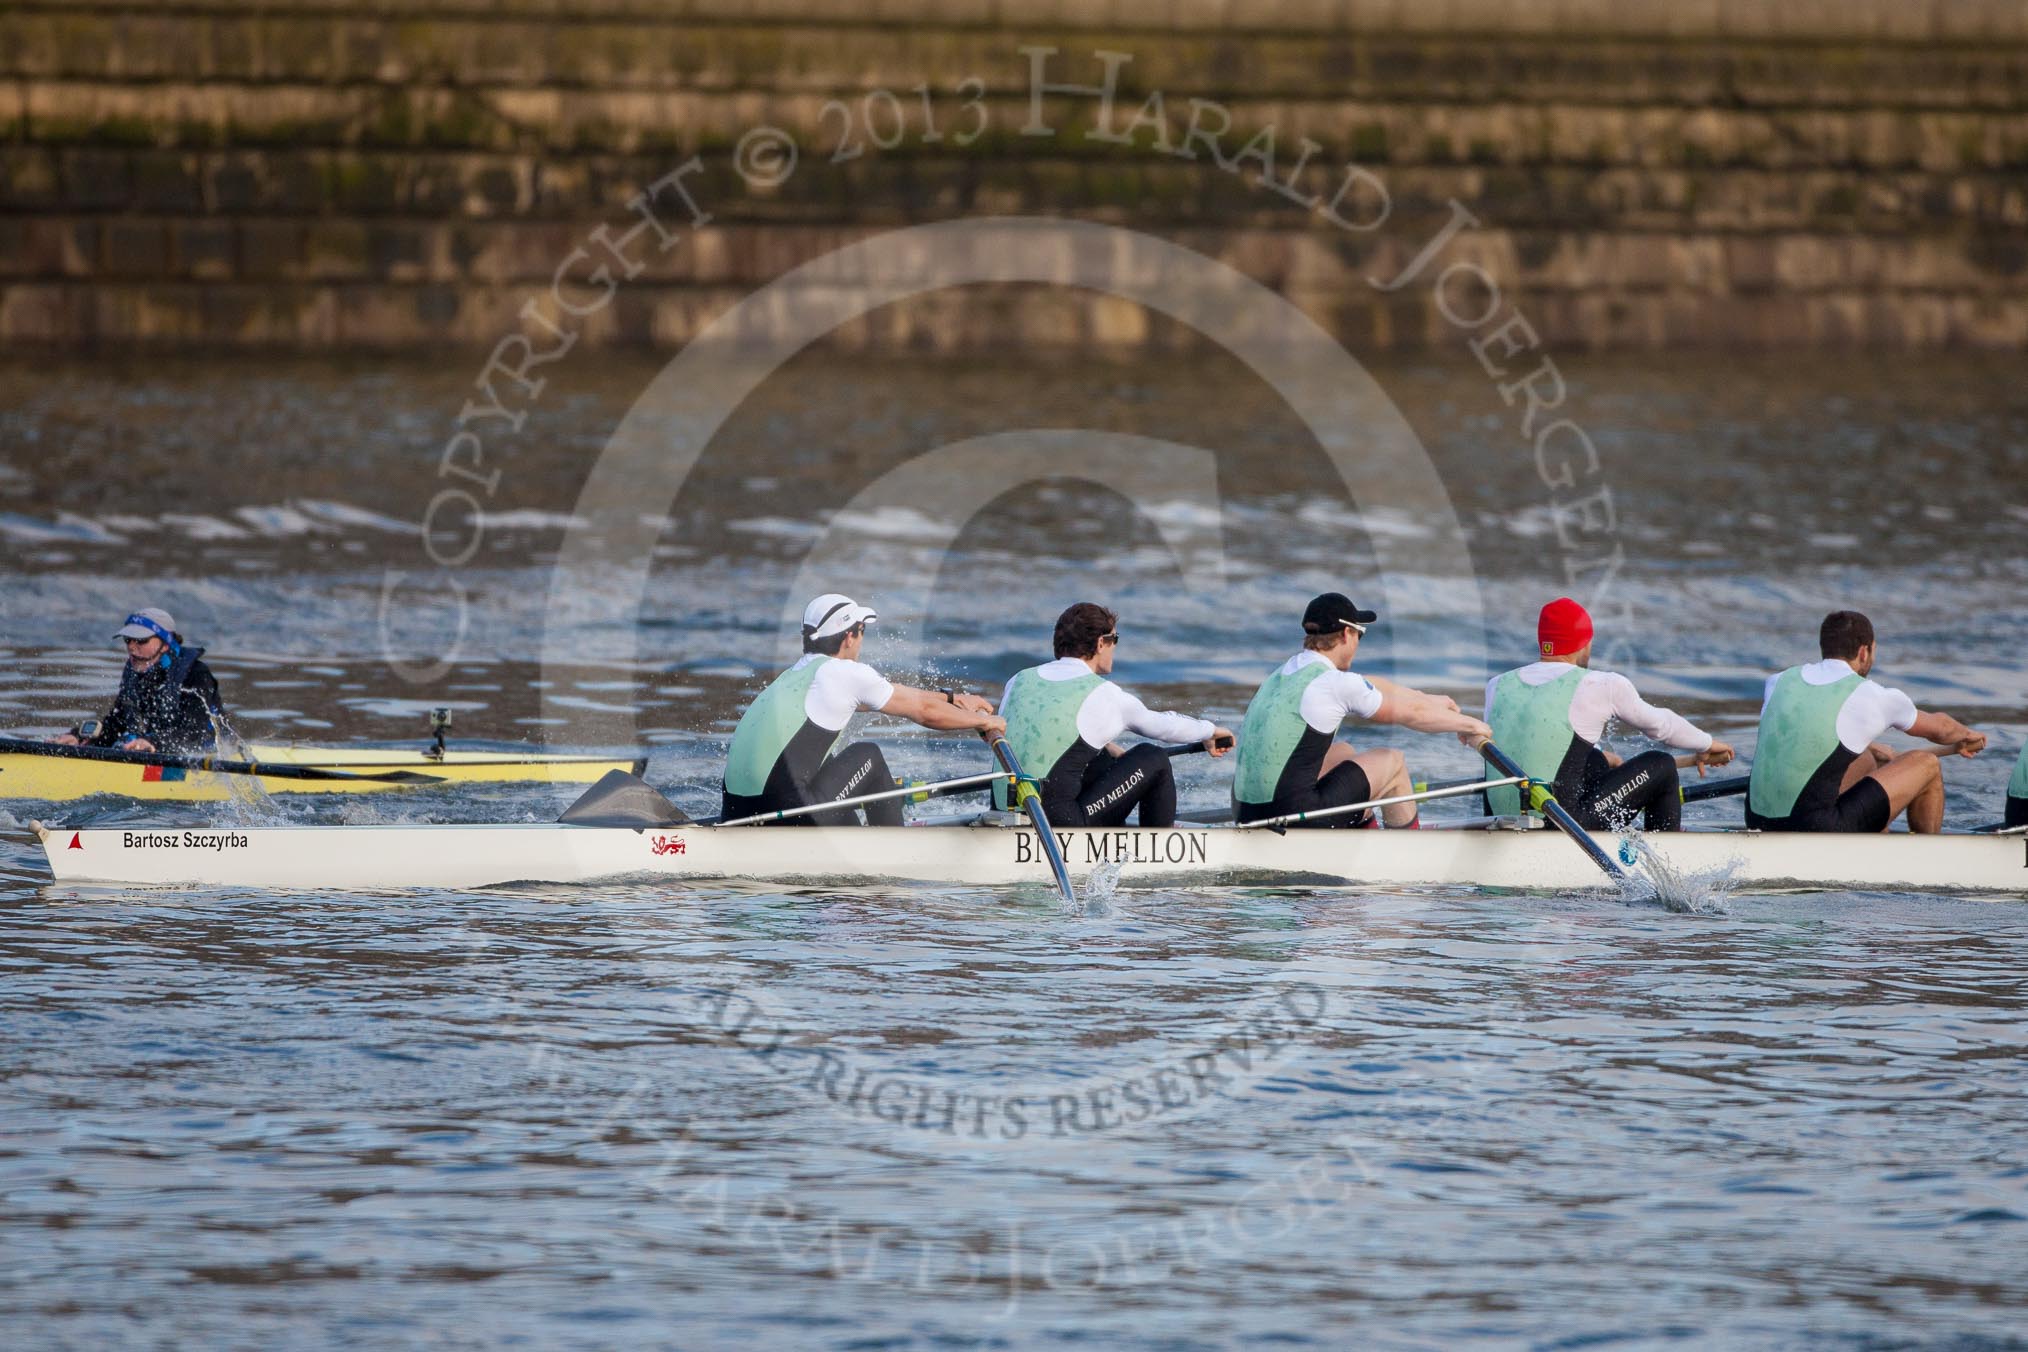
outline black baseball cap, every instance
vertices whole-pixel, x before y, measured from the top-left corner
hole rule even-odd
[[[1309,603],[1304,613],[1302,623],[1303,630],[1309,634],[1321,634],[1335,632],[1353,624],[1366,625],[1377,619],[1377,612],[1359,609],[1346,595],[1334,592],[1318,596]]]

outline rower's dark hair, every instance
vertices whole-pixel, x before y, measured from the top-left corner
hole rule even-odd
[[[1863,614],[1853,611],[1835,611],[1826,616],[1820,628],[1820,655],[1826,659],[1835,658],[1848,660],[1856,656],[1862,647],[1875,644],[1875,633],[1869,619]]]
[[[1066,609],[1056,621],[1053,638],[1053,650],[1056,657],[1090,658],[1097,654],[1099,638],[1115,630],[1118,617],[1114,612],[1094,603],[1085,602],[1075,604]]]
[[[847,638],[864,631],[863,622],[837,634],[819,638],[813,638],[805,634],[802,641],[804,653],[818,653],[836,658]]]

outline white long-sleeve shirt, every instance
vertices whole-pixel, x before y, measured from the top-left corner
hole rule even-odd
[[[1703,751],[1710,747],[1714,739],[1674,712],[1647,704],[1625,676],[1609,672],[1587,671],[1581,680],[1569,710],[1573,730],[1586,741],[1595,745],[1603,738],[1608,723],[1616,718],[1666,745],[1683,751]],[[1569,663],[1537,662],[1520,668],[1517,674],[1522,683],[1539,687],[1570,673]],[[1486,687],[1486,716],[1490,721],[1499,677],[1495,677]]]
[[[1207,741],[1217,729],[1214,723],[1173,712],[1150,711],[1140,700],[1108,679],[1092,691],[1081,707],[1078,716],[1078,734],[1089,745],[1101,748],[1129,731],[1151,740],[1178,745]],[[1066,656],[1034,668],[1036,676],[1049,681],[1065,681],[1092,675],[1091,669],[1080,659]],[[1010,680],[998,707],[1004,708],[1012,685]]]

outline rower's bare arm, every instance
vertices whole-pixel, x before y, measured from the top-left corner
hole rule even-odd
[[[941,691],[927,691],[895,683],[892,698],[882,707],[881,712],[903,717],[922,726],[941,731],[983,731],[997,734],[1005,732],[1005,722],[992,712],[990,703],[976,696],[959,695],[955,703]]]
[[[1454,700],[1448,697],[1429,694],[1376,677],[1367,677],[1368,681],[1383,695],[1381,704],[1369,721],[1401,726],[1413,731],[1428,733],[1455,733],[1468,743],[1491,738],[1491,729],[1486,723],[1461,711]]]
[[[1909,730],[1911,734],[1946,748],[1952,753],[1964,757],[1976,756],[1986,747],[1986,736],[1967,727],[1950,715],[1938,712],[1920,712]]]

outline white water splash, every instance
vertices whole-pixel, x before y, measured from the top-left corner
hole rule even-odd
[[[1729,899],[1743,861],[1736,857],[1715,868],[1689,872],[1676,867],[1637,831],[1622,831],[1620,838],[1619,862],[1630,866],[1619,883],[1622,902],[1629,905],[1657,905],[1669,911],[1686,914],[1731,915]]]
[[[1110,913],[1113,899],[1116,893],[1123,866],[1116,862],[1098,865],[1078,892],[1079,909],[1077,913],[1088,916],[1102,916]]]

